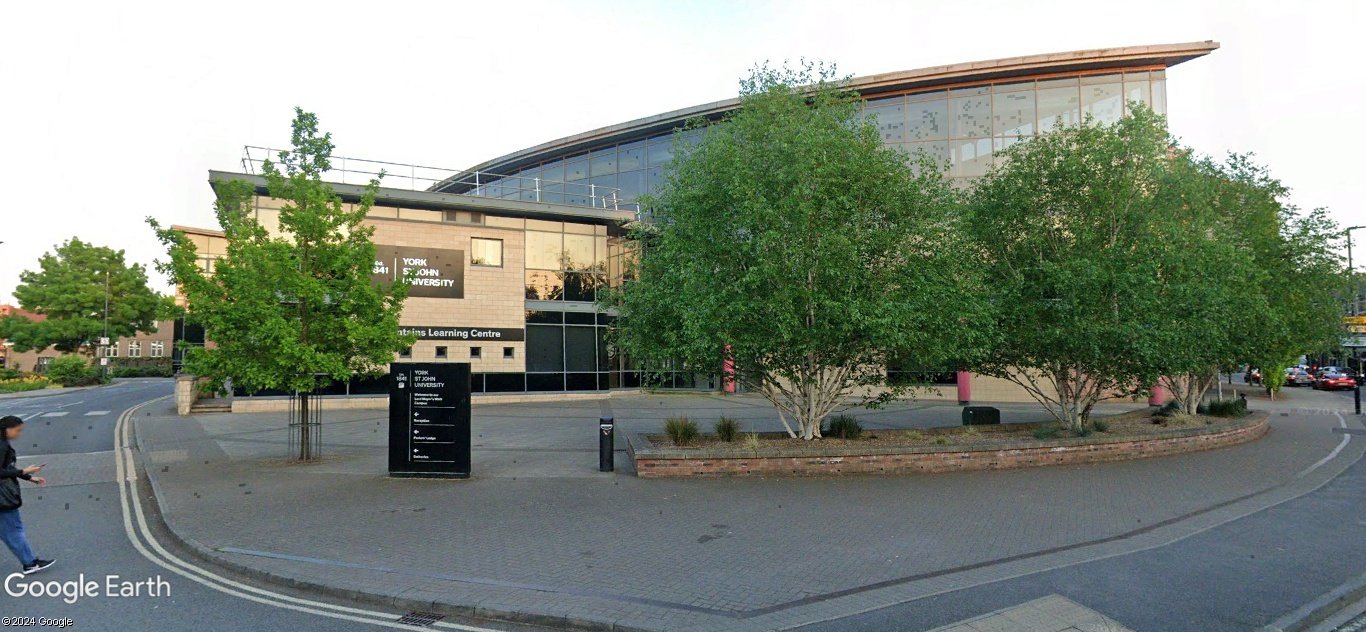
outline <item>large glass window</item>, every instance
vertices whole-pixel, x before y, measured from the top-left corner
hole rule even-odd
[[[623,146],[618,150],[617,169],[621,172],[630,171],[640,169],[644,167],[644,158],[643,154],[644,150],[640,143],[634,143],[629,146]]]
[[[1080,120],[1080,101],[1079,90],[1076,79],[1068,80],[1041,82],[1036,98],[1038,117],[1038,129],[1042,132],[1050,131],[1059,125],[1066,126],[1076,125]]]
[[[949,145],[947,141],[940,140],[936,141],[918,142],[908,143],[906,146],[912,165],[923,156],[942,166],[947,165],[949,161]]]
[[[621,197],[622,201],[632,201],[644,193],[646,184],[645,171],[641,170],[635,170],[618,174],[617,185],[619,189],[618,195]]]
[[[1035,107],[1035,93],[1031,91],[1021,91],[1017,92],[996,93],[993,98],[993,110],[994,132],[996,136],[1010,136],[1033,135],[1036,120]]]
[[[590,176],[597,176],[615,174],[617,170],[617,157],[615,148],[608,148],[610,149],[596,151],[591,154],[590,161]]]
[[[1119,120],[1123,113],[1122,88],[1120,83],[1104,83],[1106,84],[1083,85],[1081,89],[1083,114],[1092,116],[1097,123],[1113,123]]]
[[[594,254],[594,241],[592,235],[566,234],[564,238],[564,259],[563,268],[573,270],[580,270],[592,268],[596,261]]]
[[[586,158],[581,156],[575,159],[571,159],[565,162],[564,173],[564,180],[572,182],[582,180],[588,177],[588,162]]]
[[[561,269],[561,263],[563,259],[563,235],[559,233],[552,233],[528,230],[526,234],[526,268],[530,269],[553,270]]]
[[[992,165],[992,139],[984,138],[985,139],[952,140],[952,166],[951,175],[957,177],[974,177],[984,175]]]
[[[950,113],[952,118],[951,137],[958,138],[991,137],[991,98],[988,87],[952,91],[950,103]]]
[[[913,96],[907,107],[907,129],[906,136],[907,140],[926,140],[947,138],[948,130],[948,101],[939,92],[940,98],[927,101],[915,101]]]
[[[863,117],[873,119],[880,133],[883,143],[896,143],[904,141],[905,131],[905,107],[898,98],[889,102],[885,101],[875,102],[881,104],[874,107],[874,102],[870,102],[868,106],[863,113]]]
[[[647,159],[649,167],[657,167],[669,163],[672,159],[672,137],[665,137],[660,141],[652,142],[647,148]]]
[[[503,263],[503,243],[502,239],[471,238],[471,265],[502,267]]]

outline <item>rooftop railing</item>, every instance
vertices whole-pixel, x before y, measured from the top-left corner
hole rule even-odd
[[[541,178],[423,166],[419,165],[339,156],[331,156],[331,170],[323,174],[323,180],[340,184],[365,185],[382,175],[381,185],[390,188],[399,188],[414,191],[432,191],[467,196],[563,204],[615,210],[639,210],[636,204],[622,201],[619,188],[575,182],[545,180]],[[281,149],[245,145],[241,163],[245,174],[262,175],[262,164],[268,159],[277,162]]]

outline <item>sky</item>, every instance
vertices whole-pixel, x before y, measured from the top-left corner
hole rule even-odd
[[[317,113],[341,155],[457,169],[548,140],[627,120],[735,96],[739,78],[758,62],[809,59],[835,62],[842,73],[863,75],[992,58],[1117,46],[1216,40],[1221,49],[1168,71],[1168,108],[1172,133],[1203,153],[1252,152],[1292,189],[1291,201],[1304,208],[1325,207],[1344,225],[1366,224],[1366,184],[1357,150],[1366,146],[1366,75],[1358,67],[1366,2],[1052,1],[977,1],[569,2],[308,2],[236,0],[230,3],[28,2],[7,4],[0,29],[0,303],[10,302],[21,270],[35,268],[39,256],[72,236],[125,251],[129,260],[149,264],[162,253],[144,219],[214,228],[208,170],[239,170],[243,145],[285,146],[294,105]],[[168,292],[166,280],[152,272],[155,288]]]

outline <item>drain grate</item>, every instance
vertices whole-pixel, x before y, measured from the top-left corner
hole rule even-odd
[[[429,626],[445,618],[445,615],[427,612],[409,612],[398,619],[397,623],[404,624],[422,626]]]

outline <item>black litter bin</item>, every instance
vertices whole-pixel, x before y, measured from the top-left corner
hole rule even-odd
[[[962,422],[964,426],[973,425],[987,425],[1000,424],[1000,413],[999,409],[993,407],[979,406],[969,406],[963,408],[962,417]]]

